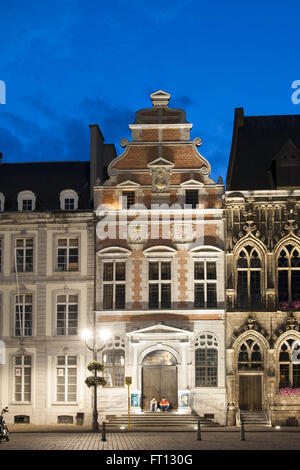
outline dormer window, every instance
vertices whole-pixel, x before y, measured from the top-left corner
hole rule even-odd
[[[73,190],[65,190],[60,193],[60,206],[61,210],[69,211],[73,211],[78,209],[78,197],[77,193]]]
[[[5,202],[5,198],[3,194],[4,193],[0,193],[0,212],[4,212]]]
[[[33,192],[29,191],[23,191],[18,194],[18,210],[22,212],[28,212],[33,211],[35,210],[36,202],[36,197]]]

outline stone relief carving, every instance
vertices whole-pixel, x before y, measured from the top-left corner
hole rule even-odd
[[[168,192],[169,190],[170,178],[170,172],[165,168],[157,168],[153,171],[152,176],[152,187],[153,185],[152,191],[161,193],[162,192]]]

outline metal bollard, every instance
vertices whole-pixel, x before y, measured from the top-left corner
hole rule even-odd
[[[197,435],[197,440],[202,440],[201,437],[201,429],[200,420],[198,420]]]
[[[244,422],[242,418],[241,423],[241,432],[240,439],[241,441],[245,441],[246,439],[245,440],[245,435]]]
[[[107,441],[106,436],[106,423],[104,422],[102,422],[102,436],[101,440],[102,442],[106,442]]]

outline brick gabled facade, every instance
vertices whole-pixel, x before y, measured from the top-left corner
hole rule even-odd
[[[201,413],[211,413],[218,422],[225,423],[226,403],[224,364],[224,245],[222,198],[225,186],[212,180],[210,163],[197,151],[202,139],[189,140],[192,124],[186,122],[185,111],[168,107],[170,94],[159,91],[151,95],[152,108],[139,110],[134,124],[130,125],[132,141],[121,140],[124,152],[109,164],[108,178],[103,185],[94,187],[94,209],[97,215],[97,321],[110,327],[116,336],[124,340],[125,360],[123,374],[133,376],[132,392],[136,397],[137,408],[148,408],[149,395],[154,393],[149,384],[148,362],[152,354],[163,356],[166,350],[174,358],[176,364],[169,396],[173,408],[185,408],[183,395],[188,399],[188,408],[193,407]],[[126,408],[126,389],[121,388],[105,388],[99,392],[105,408],[118,407],[120,411]],[[158,325],[164,326],[163,333],[154,328]],[[212,350],[213,357],[210,368],[208,357]],[[163,394],[163,380],[157,386]],[[103,352],[104,363],[107,354]]]

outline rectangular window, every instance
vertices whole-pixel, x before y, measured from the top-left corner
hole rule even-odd
[[[260,307],[261,303],[261,284],[260,271],[250,271],[250,299],[251,307],[255,308],[256,307]]]
[[[193,209],[197,208],[199,203],[199,195],[198,190],[186,190],[185,195],[185,205],[189,205]]]
[[[288,275],[288,271],[278,270],[278,301],[281,302],[287,302],[289,299],[289,290]]]
[[[26,295],[22,294],[24,295],[15,296],[15,336],[32,336],[32,295]]]
[[[57,402],[76,402],[77,392],[76,394],[77,384],[77,357],[65,355],[65,356],[57,356],[56,375],[56,398]]]
[[[115,261],[111,262],[103,262],[103,309],[109,310],[114,309],[125,309],[126,301],[126,291],[125,293],[126,285],[126,269],[125,262],[120,262]]]
[[[123,203],[122,205],[123,209],[130,209],[131,206],[135,204],[135,191],[123,191],[122,195],[123,199]]]
[[[64,209],[67,210],[74,210],[75,208],[75,202],[74,198],[65,198],[64,201]]]
[[[280,364],[280,376],[279,387],[282,388],[288,387],[292,384],[290,384],[289,373],[289,364]]]
[[[57,271],[79,271],[79,242],[77,238],[71,238],[69,239],[58,239],[57,244]]]
[[[292,301],[300,301],[300,270],[292,270],[291,273],[291,291]]]
[[[78,295],[57,295],[57,335],[77,335],[78,319]]]
[[[293,387],[296,388],[300,387],[300,364],[293,364]]]
[[[194,308],[200,309],[205,308],[214,309],[212,308],[217,308],[217,278],[216,261],[205,261],[194,261]]]
[[[32,199],[23,199],[22,202],[22,211],[32,211],[33,209],[33,204],[31,203],[33,203]]]
[[[15,269],[18,272],[33,272],[33,238],[17,238],[15,242],[15,248],[16,252],[15,263],[16,264]]]
[[[171,308],[171,261],[150,261],[149,264],[149,309],[158,309],[160,308],[167,309]]]
[[[248,306],[248,272],[246,271],[238,271],[237,295],[237,306],[240,308],[247,308]]]
[[[200,349],[196,349],[195,354],[195,371],[196,375],[195,380],[195,387],[206,387],[217,386],[217,362],[218,364],[217,355],[217,350],[212,348],[202,348]]]
[[[2,272],[2,251],[3,245],[3,241],[0,237],[0,272]]]
[[[106,381],[106,387],[124,387],[124,374],[125,370],[124,367],[125,359],[125,355],[124,350],[120,349],[107,350],[103,351],[102,355],[102,359],[105,367],[104,368],[103,375]]]
[[[14,402],[31,402],[31,356],[15,356],[14,359]]]

